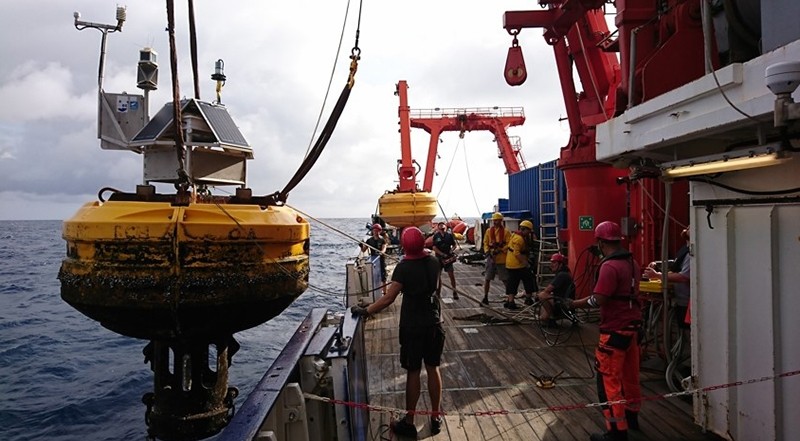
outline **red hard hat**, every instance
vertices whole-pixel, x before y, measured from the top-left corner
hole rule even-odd
[[[372,225],[372,229],[375,230],[382,231],[382,228],[380,224],[376,223]]]
[[[414,260],[423,258],[427,256],[424,250],[425,237],[419,228],[415,227],[408,227],[402,230],[401,244],[404,251],[404,259]]]
[[[555,253],[550,257],[550,261],[552,262],[565,263],[567,262],[567,257],[560,253]]]
[[[609,241],[618,241],[622,239],[621,228],[617,223],[609,221],[604,221],[599,224],[595,229],[595,238],[604,240]]]

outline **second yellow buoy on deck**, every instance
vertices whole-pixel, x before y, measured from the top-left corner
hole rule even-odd
[[[389,224],[401,228],[412,226],[419,226],[429,224],[435,217],[438,211],[436,197],[427,192],[399,192],[395,191],[386,193],[379,198],[379,216]]]

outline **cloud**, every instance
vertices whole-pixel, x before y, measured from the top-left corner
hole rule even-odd
[[[317,217],[368,217],[375,209],[378,197],[397,185],[396,168],[400,153],[395,83],[407,79],[411,108],[524,106],[527,118],[526,125],[509,129],[509,134],[520,136],[527,165],[553,160],[569,137],[565,123],[559,123],[564,107],[552,52],[537,30],[525,30],[519,35],[530,73],[526,84],[512,88],[505,84],[502,73],[511,38],[502,28],[502,12],[536,7],[527,0],[511,0],[499,4],[478,0],[432,2],[410,0],[395,8],[364,3],[359,42],[361,58],[349,102],[325,151],[307,177],[291,193],[289,202]],[[91,28],[78,32],[72,22],[72,10],[80,10],[84,21],[114,22],[114,8],[107,3],[81,0],[69,3],[50,1],[47,7],[21,0],[8,0],[5,4],[15,15],[0,28],[0,40],[15,43],[4,47],[4,62],[0,67],[0,100],[9,104],[0,109],[0,212],[20,218],[65,218],[84,202],[96,199],[97,189],[108,186],[131,192],[141,180],[142,156],[131,152],[101,150],[96,135],[96,101],[100,34]],[[351,3],[347,26],[342,35],[345,1],[250,2],[233,0],[221,7],[196,4],[200,98],[214,100],[214,83],[210,79],[215,59],[224,59],[227,79],[221,98],[256,154],[248,166],[248,184],[256,194],[271,193],[284,187],[302,161],[308,147],[330,81],[330,88],[320,127],[324,125],[347,79],[357,17],[356,4]],[[442,135],[433,187],[447,212],[471,217],[492,209],[498,198],[507,197],[507,176],[490,133],[468,133],[461,141],[454,132]],[[149,94],[151,115],[172,98],[165,7],[159,3],[137,2],[129,6],[123,31],[108,35],[103,84],[107,92],[143,93],[135,88],[138,51],[146,45],[159,53],[159,89]],[[194,81],[189,56],[186,4],[176,4],[176,39],[181,97],[192,97]],[[425,167],[429,138],[422,130],[412,130],[413,157]],[[17,205],[23,200],[38,206],[30,211]],[[344,35],[340,54],[336,54],[340,36]],[[452,170],[444,179],[452,158]]]
[[[65,118],[86,119],[94,116],[92,110],[94,100],[88,96],[77,96],[72,94],[71,87],[73,81],[71,73],[65,66],[55,62],[48,62],[44,63],[28,60],[11,71],[0,88],[0,102],[14,104],[0,107],[0,121],[7,123],[21,123],[42,121],[52,118]]]

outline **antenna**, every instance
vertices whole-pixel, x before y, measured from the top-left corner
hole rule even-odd
[[[102,33],[101,48],[98,77],[98,85],[99,89],[102,89],[104,66],[106,47],[107,33],[121,32],[123,24],[126,19],[126,7],[117,6],[116,13],[117,25],[106,24],[84,21],[80,21],[80,12],[77,11],[73,13],[75,29],[82,30],[89,28],[96,29]]]

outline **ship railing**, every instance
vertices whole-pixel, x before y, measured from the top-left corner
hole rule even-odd
[[[412,119],[430,119],[453,118],[464,115],[476,115],[486,117],[519,117],[524,118],[524,107],[501,107],[495,106],[493,107],[457,108],[447,108],[419,109],[414,109],[410,110],[409,114]]]
[[[228,425],[215,440],[220,441],[266,440],[275,441],[304,441],[317,438],[320,433],[341,441],[367,439],[369,417],[366,409],[344,406],[333,406],[306,399],[304,393],[312,393],[333,399],[369,403],[367,388],[367,368],[364,346],[363,320],[348,313],[334,316],[325,308],[316,308],[309,313],[251,393],[237,411]]]

